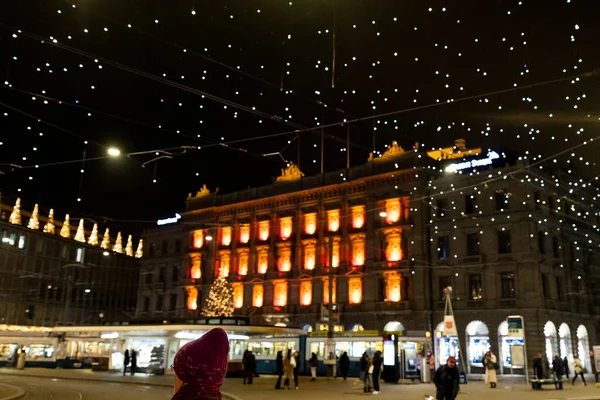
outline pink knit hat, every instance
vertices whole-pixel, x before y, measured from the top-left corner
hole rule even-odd
[[[220,328],[214,328],[199,338],[187,344],[180,348],[175,357],[174,364],[174,370],[178,378],[183,382],[200,390],[203,394],[207,395],[218,394],[220,388],[223,383],[227,371],[229,347],[229,341],[226,332]]]

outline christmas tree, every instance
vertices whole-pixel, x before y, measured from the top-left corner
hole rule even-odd
[[[126,245],[125,254],[128,256],[133,256],[133,248],[132,239],[132,235],[129,235],[127,241]]]
[[[88,244],[95,246],[99,245],[98,244],[98,227],[96,223],[93,226],[93,228],[90,236],[88,239]]]
[[[118,232],[114,247],[113,246],[113,251],[117,253],[123,253],[122,238],[122,236],[120,232]]]
[[[17,198],[15,205],[11,214],[9,218],[9,222],[12,224],[20,225],[21,223],[21,199]]]
[[[54,216],[54,212],[53,209],[50,209],[49,215],[48,217],[48,221],[44,227],[44,232],[47,233],[51,234],[55,234]]]
[[[30,229],[38,230],[39,228],[39,218],[38,220],[39,214],[39,209],[38,204],[35,204],[34,209],[29,220],[27,227]]]
[[[136,258],[142,258],[143,254],[143,240],[141,239],[140,238],[139,242],[135,255]]]
[[[233,305],[233,292],[225,278],[220,273],[211,286],[205,307],[202,314],[207,317],[232,317],[234,308]]]
[[[111,249],[110,248],[110,241],[109,228],[106,228],[101,244],[101,248],[107,250]]]
[[[77,231],[76,232],[76,236],[75,234],[74,240],[84,243],[86,242],[85,238],[85,234],[84,223],[83,219],[80,219]]]
[[[69,220],[70,218],[68,214],[66,214],[65,219],[61,228],[60,232],[60,236],[66,238],[70,238],[70,224]]]

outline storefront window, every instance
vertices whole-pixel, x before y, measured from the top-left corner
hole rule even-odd
[[[477,367],[483,367],[483,358],[486,352],[490,350],[489,329],[482,321],[473,321],[468,324],[466,329],[467,341],[467,353],[469,360],[470,366]]]
[[[128,349],[137,351],[137,366],[143,368],[151,365],[159,365],[164,364],[164,357],[166,340],[161,338],[131,338],[127,340],[127,347]]]

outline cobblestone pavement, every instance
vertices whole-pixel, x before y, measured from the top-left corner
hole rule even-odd
[[[80,400],[73,392],[82,393],[84,400],[109,398],[109,394],[105,391],[103,396],[99,395],[105,389],[116,395],[125,396],[132,400],[142,399],[147,400],[169,399],[172,394],[173,377],[169,376],[152,376],[140,375],[124,377],[120,374],[75,370],[28,369],[24,371],[0,369],[0,382],[15,384],[23,383],[35,386],[41,390],[53,388],[62,390],[55,399]],[[320,378],[315,382],[310,382],[309,377],[300,377],[299,390],[274,390],[275,377],[266,375],[255,379],[253,385],[243,385],[241,379],[227,378],[223,387],[223,392],[234,396],[241,400],[272,400],[291,399],[339,400],[342,396],[347,398],[372,396],[381,400],[423,400],[425,396],[434,394],[434,387],[430,384],[408,384],[394,385],[382,383],[382,393],[378,396],[363,393],[362,384],[355,378],[349,378],[346,382],[341,379]],[[520,399],[545,400],[600,400],[600,388],[596,388],[590,376],[587,381],[591,383],[586,388],[579,382],[575,387],[565,383],[563,391],[555,391],[550,388],[540,391],[534,391],[524,382],[524,378],[516,379],[507,378],[501,379],[496,389],[491,389],[482,382],[474,381],[462,386],[458,399],[473,400],[516,400]],[[25,397],[25,399],[46,399],[39,392],[36,397]]]

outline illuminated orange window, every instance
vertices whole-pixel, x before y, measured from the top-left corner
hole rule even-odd
[[[401,278],[399,274],[387,274],[386,277],[386,300],[389,302],[399,302],[401,299]]]
[[[310,305],[312,301],[312,282],[310,281],[301,281],[300,286],[300,304],[306,306],[306,305]]]
[[[328,230],[331,232],[336,232],[339,230],[340,222],[340,210],[338,209],[336,210],[328,210],[327,212],[328,224]]]
[[[259,229],[259,240],[264,241],[268,239],[269,237],[270,223],[269,219],[264,221],[259,221],[258,225]]]
[[[287,306],[287,296],[288,286],[287,281],[274,281],[274,291],[273,306]]]
[[[386,251],[386,257],[387,261],[398,261],[402,259],[401,240],[401,236],[400,231],[395,230],[386,233],[387,244]]]
[[[327,277],[323,278],[323,303],[325,304],[329,304],[329,279],[330,278]],[[336,303],[337,281],[334,277],[333,282],[333,284],[332,295],[334,305]]]
[[[199,254],[195,254],[195,253],[190,255],[190,277],[193,279],[200,279],[201,277],[201,255]]]
[[[317,223],[317,214],[315,213],[304,214],[304,229],[305,233],[309,235],[313,235],[316,231]]]
[[[198,290],[196,287],[192,286],[188,286],[186,287],[187,297],[187,309],[191,311],[197,309],[198,305]]]
[[[390,199],[385,201],[385,212],[387,213],[386,220],[389,224],[395,223],[399,221],[401,213],[400,199]]]
[[[192,237],[192,244],[193,248],[198,249],[202,248],[204,243],[204,234],[203,230],[197,230],[193,232]]]
[[[362,278],[350,278],[348,281],[348,298],[349,304],[360,304],[362,301]]]
[[[292,217],[284,217],[280,219],[280,235],[281,239],[287,239],[291,236],[293,228],[292,225]]]
[[[364,265],[365,259],[365,236],[362,234],[358,235],[352,235],[350,236],[352,251],[352,266],[360,266]]]
[[[242,250],[238,250],[238,274],[244,276],[248,274],[248,263],[249,257],[248,250],[246,249],[240,249]]]
[[[365,208],[364,204],[359,206],[355,206],[351,208],[352,220],[352,227],[355,229],[359,229],[363,227],[365,222]]]
[[[263,305],[264,293],[264,288],[262,284],[256,284],[253,286],[252,295],[252,303],[253,307],[262,307]]]
[[[231,258],[230,251],[221,251],[220,253],[219,251],[220,261],[220,268],[219,272],[220,276],[224,277],[228,277],[230,272],[230,268]]]
[[[278,270],[281,272],[287,272],[291,270],[291,247],[288,243],[278,244],[277,252],[278,254],[278,258],[277,262],[278,266]]]
[[[248,224],[243,224],[245,225],[240,225],[240,243],[245,244],[249,243],[250,235],[250,225]]]
[[[339,267],[340,261],[340,242],[339,238],[335,238],[333,244],[333,249],[331,261],[332,261],[332,267],[335,268]],[[327,246],[327,258],[326,265],[329,266],[329,255],[330,247],[328,243]],[[331,238],[327,238],[326,240],[327,244]]]
[[[221,245],[225,246],[229,246],[231,243],[232,232],[232,228],[230,227],[222,227],[221,230]]]
[[[304,262],[304,269],[309,270],[314,270],[316,263],[316,241],[312,240],[308,240],[303,242]]]
[[[234,283],[232,284],[233,292],[233,302],[234,308],[238,309],[243,307],[244,287],[242,283]]]
[[[260,246],[262,247],[257,247],[258,259],[257,272],[260,274],[264,274],[267,272],[268,266],[269,256],[268,247],[266,246]]]

